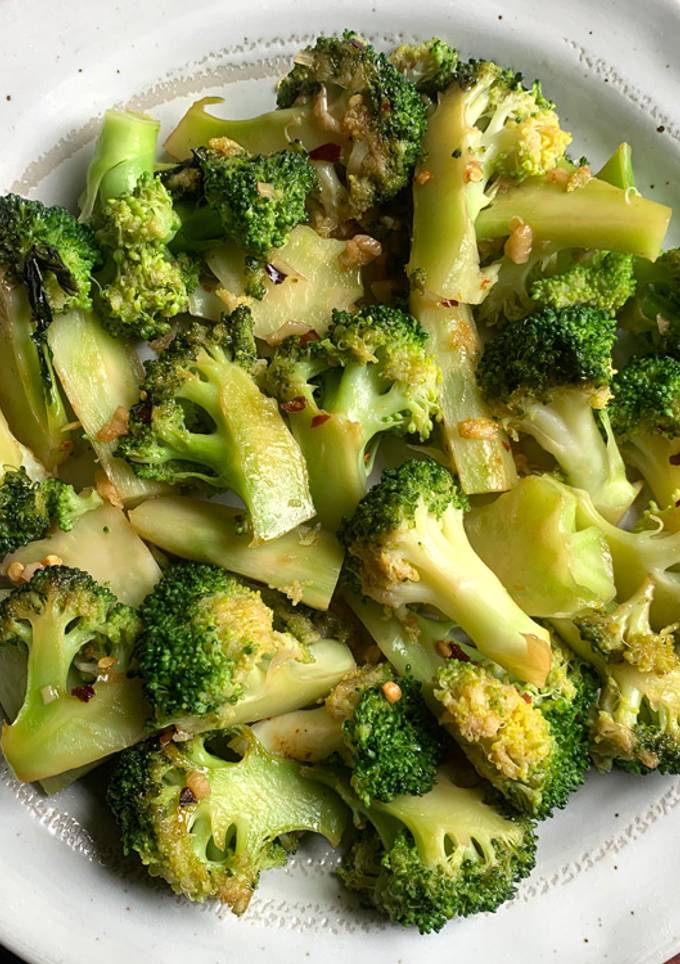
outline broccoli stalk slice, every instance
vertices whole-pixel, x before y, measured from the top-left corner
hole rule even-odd
[[[609,603],[615,596],[611,557],[606,541],[597,527],[578,529],[576,521],[576,500],[565,492],[545,485],[541,477],[531,476],[522,479],[517,486],[488,505],[473,508],[465,517],[466,531],[474,549],[496,574],[520,607],[534,618],[570,617],[588,607]]]
[[[8,468],[25,470],[29,478],[35,481],[40,481],[45,478],[47,474],[44,468],[30,449],[20,443],[11,431],[5,415],[0,408],[0,480],[4,471]]]
[[[553,455],[572,485],[589,492],[597,509],[612,522],[618,522],[636,498],[640,486],[628,482],[624,462],[613,435],[607,413],[602,409],[596,416],[589,391],[566,388],[554,393],[548,404],[530,400],[524,400],[522,416],[516,419],[516,428],[536,439],[543,449]]]
[[[0,380],[0,404],[11,430],[18,440],[29,448],[51,473],[68,457],[72,448],[68,427],[70,419],[53,370],[48,345],[43,341],[38,347],[32,337],[34,330],[32,314],[26,293],[21,287],[12,287],[0,282],[0,355],[3,359],[3,376]]]
[[[39,571],[28,584],[11,594],[0,607],[0,646],[20,647],[27,652],[26,688],[22,704],[12,724],[3,726],[1,748],[18,778],[24,781],[39,780],[91,763],[131,745],[143,737],[149,713],[138,679],[126,677],[127,663],[140,624],[132,610],[120,605],[113,595],[79,571],[59,566]],[[96,656],[94,669],[81,673],[73,664],[87,643],[111,652],[115,669],[97,675]]]
[[[263,719],[253,725],[253,733],[267,752],[290,759],[309,764],[319,763],[335,755],[346,755],[346,746],[343,736],[342,722],[330,715],[325,706],[310,709],[302,709]]]
[[[311,108],[297,106],[271,111],[252,118],[234,120],[217,117],[206,110],[206,106],[225,103],[222,97],[206,97],[197,101],[190,107],[164,143],[165,150],[174,158],[180,161],[189,157],[194,149],[207,144],[210,140],[225,137],[235,141],[251,154],[270,154],[284,149],[298,140],[309,152],[324,144],[338,142],[331,133],[321,127]]]
[[[134,190],[141,176],[146,173],[152,174],[154,170],[156,146],[160,123],[150,116],[131,111],[111,109],[106,111],[86,177],[86,187],[79,201],[82,221],[90,221],[98,203],[130,193]]]
[[[509,235],[512,218],[519,218],[532,229],[534,243],[552,242],[560,246],[629,253],[653,261],[659,256],[671,214],[670,208],[595,178],[573,191],[567,191],[565,184],[546,176],[528,179],[504,193],[499,193],[491,204],[480,213],[475,224],[478,241],[494,240]]]
[[[128,410],[138,401],[144,371],[133,346],[107,333],[93,314],[78,311],[57,317],[49,328],[48,339],[54,365],[69,402],[108,479],[117,495],[126,506],[133,506],[143,500],[167,492],[167,486],[137,477],[128,463],[113,454],[116,446],[116,432],[125,430]],[[121,424],[115,425],[116,413],[122,420]]]
[[[635,188],[635,179],[632,161],[632,149],[628,143],[622,142],[617,148],[613,154],[596,175],[598,179],[625,191],[629,188]]]
[[[263,583],[286,594],[291,599],[321,610],[327,610],[338,580],[344,553],[335,536],[323,530],[302,525],[275,540],[252,546],[250,533],[244,526],[243,512],[233,507],[182,497],[166,496],[143,503],[129,513],[130,523],[143,539],[173,555],[198,562],[211,563]]]

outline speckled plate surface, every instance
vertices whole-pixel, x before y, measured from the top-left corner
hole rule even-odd
[[[0,941],[35,964],[189,964],[216,964],[227,960],[286,964],[293,961],[428,964],[450,961],[574,964],[658,964],[680,948],[680,911],[676,883],[680,869],[680,779],[594,775],[565,812],[541,826],[538,867],[514,900],[496,913],[450,924],[440,935],[425,938],[388,925],[352,905],[331,876],[337,856],[314,843],[303,848],[285,870],[267,873],[246,917],[238,921],[216,905],[192,906],[146,877],[134,863],[123,861],[98,787],[99,775],[51,800],[15,782],[0,761]],[[99,0],[0,0],[0,123],[4,141],[0,159],[0,191],[11,189],[71,204],[77,195],[99,115],[112,103],[156,112],[166,130],[197,95],[216,93],[226,97],[228,112],[248,114],[272,104],[272,80],[285,66],[292,51],[316,33],[351,26],[383,43],[404,36],[440,34],[471,55],[493,57],[542,78],[548,94],[557,100],[565,125],[575,132],[574,155],[586,153],[597,166],[624,136],[632,143],[641,190],[680,209],[679,4],[674,0],[605,2],[536,0],[434,0],[418,5],[398,0],[345,0],[342,7],[305,0],[211,0],[103,3]]]

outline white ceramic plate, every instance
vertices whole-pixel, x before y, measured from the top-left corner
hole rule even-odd
[[[680,863],[680,779],[594,776],[563,813],[541,826],[538,865],[513,902],[496,913],[450,924],[440,935],[425,938],[382,922],[353,906],[330,875],[337,856],[316,845],[305,847],[284,870],[267,873],[244,920],[212,905],[196,906],[175,897],[120,856],[114,829],[96,790],[96,778],[51,800],[15,782],[0,762],[0,941],[36,964],[138,964],[214,964],[228,960],[283,964],[294,961],[430,964],[447,961],[574,964],[659,964],[680,948],[680,912],[676,884]],[[632,143],[641,191],[680,209],[680,135],[679,80],[680,5],[672,0],[606,2],[535,0],[433,0],[417,5],[404,0],[345,0],[338,5],[300,0],[164,0],[160,2],[81,0],[1,0],[0,11],[0,123],[4,141],[0,159],[0,187],[72,204],[80,186],[98,116],[112,103],[156,112],[167,129],[193,99],[205,93],[224,94],[231,114],[267,108],[272,102],[272,78],[283,70],[291,53],[315,34],[350,26],[386,44],[400,37],[442,35],[469,55],[493,57],[543,79],[546,91],[557,100],[565,125],[575,131],[575,156],[585,152],[597,166],[624,137]]]

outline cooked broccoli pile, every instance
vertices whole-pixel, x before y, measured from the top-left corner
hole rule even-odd
[[[499,417],[513,430],[533,437],[543,449],[552,455],[571,484],[589,491],[597,508],[614,521],[618,521],[634,501],[637,491],[627,478],[624,463],[613,435],[606,408],[613,372],[611,356],[616,332],[615,322],[607,313],[595,308],[580,305],[562,309],[546,308],[520,321],[509,323],[486,346],[479,365],[478,378],[485,397],[494,405]]]
[[[264,870],[281,866],[309,832],[338,849],[337,875],[349,892],[388,921],[433,933],[454,918],[497,909],[533,869],[536,845],[534,824],[570,805],[590,770],[680,774],[680,250],[666,237],[671,208],[641,196],[628,143],[593,163],[568,157],[572,137],[542,85],[491,59],[463,59],[446,38],[410,39],[384,52],[350,29],[312,40],[295,54],[267,113],[227,120],[210,112],[215,96],[194,102],[159,150],[160,121],[125,108],[105,111],[78,202],[80,215],[12,194],[0,198],[0,710],[5,718],[0,748],[15,776],[55,793],[97,766],[126,853],[190,901],[217,900],[244,914]]]
[[[438,391],[440,372],[428,349],[428,336],[413,317],[397,308],[378,305],[351,314],[334,310],[330,326],[323,340],[291,335],[275,352],[267,372],[267,387],[285,413],[307,462],[312,496],[321,524],[335,532],[344,516],[350,515],[366,491],[380,438],[383,432],[417,436],[422,442],[429,438],[439,412]]]

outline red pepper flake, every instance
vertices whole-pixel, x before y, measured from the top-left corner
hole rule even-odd
[[[669,463],[674,466],[676,466],[680,465],[680,453],[676,453],[678,454],[671,455],[669,458]]]
[[[280,409],[287,413],[294,413],[302,411],[306,406],[306,402],[305,398],[301,396],[297,396],[287,401],[280,403]]]
[[[197,802],[194,794],[189,787],[184,787],[181,791],[179,797],[179,805],[183,807],[191,805]]]
[[[460,645],[455,642],[449,642],[450,652],[450,658],[455,659],[462,662],[466,662],[470,661],[470,658]]]
[[[171,727],[160,733],[159,738],[159,742],[162,747],[168,744],[172,741],[174,733],[175,732],[174,727]]]
[[[309,343],[321,340],[320,339],[320,336],[317,331],[311,328],[299,337],[299,343],[301,347],[306,347]]]
[[[326,413],[321,413],[321,414],[314,416],[310,424],[310,428],[315,428],[320,426],[330,419],[330,415]]]
[[[527,704],[531,704],[532,702],[532,698],[530,694],[525,692],[521,694],[523,699]]]
[[[502,442],[502,447],[503,447],[505,451],[509,452],[511,451],[511,447],[509,443],[505,441]]]
[[[339,162],[341,154],[341,148],[339,144],[331,143],[326,143],[310,151],[309,156],[312,160],[327,161],[334,163]]]
[[[276,285],[283,283],[287,277],[286,273],[278,269],[271,263],[265,263],[265,271],[268,277],[273,284]]]
[[[444,299],[439,302],[442,307],[456,307],[459,305],[459,301],[455,299],[451,298],[449,299]]]
[[[152,413],[153,407],[151,399],[147,397],[140,402],[134,409],[135,416],[137,420],[143,423],[150,423],[152,419]]]
[[[85,703],[88,703],[95,695],[95,689],[93,685],[89,684],[86,684],[74,687],[71,691],[71,695],[76,698]]]

